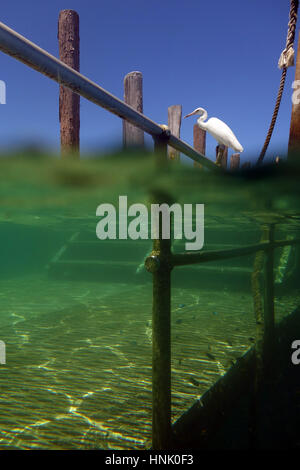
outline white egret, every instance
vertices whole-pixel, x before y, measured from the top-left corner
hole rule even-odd
[[[219,119],[214,117],[210,118],[207,122],[203,122],[207,119],[208,115],[206,110],[201,107],[197,108],[191,113],[183,117],[185,118],[194,115],[200,115],[200,117],[197,121],[198,126],[202,129],[208,132],[218,141],[219,145],[223,145],[234,150],[238,152],[242,152],[243,148],[232,131],[224,122]]]

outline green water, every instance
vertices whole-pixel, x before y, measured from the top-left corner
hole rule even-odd
[[[151,333],[152,277],[143,267],[143,260],[151,248],[151,240],[99,240],[96,236],[96,209],[99,204],[110,203],[118,207],[119,195],[128,195],[128,205],[135,203],[149,204],[149,198],[161,193],[169,200],[181,204],[205,204],[205,238],[203,250],[234,248],[260,242],[264,226],[275,226],[275,239],[299,238],[299,168],[283,167],[257,174],[217,175],[185,166],[173,165],[164,171],[157,172],[150,154],[140,155],[119,154],[96,160],[68,163],[45,157],[3,157],[0,162],[0,238],[1,262],[0,285],[0,339],[6,343],[6,364],[0,364],[0,449],[143,449],[151,437]],[[251,285],[254,255],[175,269],[172,274],[172,420],[176,419],[222,376],[255,341],[255,322]],[[275,315],[278,322],[300,305],[299,278],[299,251],[294,247],[277,249],[275,257]],[[183,252],[185,239],[174,242],[174,252]]]

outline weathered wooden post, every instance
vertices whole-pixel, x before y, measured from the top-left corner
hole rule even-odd
[[[236,154],[232,154],[230,160],[230,169],[233,170],[238,170],[240,165],[240,154],[238,153],[234,153]]]
[[[300,159],[299,155],[300,149],[300,108],[299,91],[298,93],[294,92],[293,96],[293,100],[291,118],[289,139],[288,150],[288,159],[295,158]],[[296,64],[295,77],[295,82],[300,80],[300,34],[299,32],[298,40],[298,44]],[[299,90],[299,86],[300,82],[299,82],[297,87],[295,88]]]
[[[202,129],[197,125],[199,124],[195,124],[193,127],[193,145],[195,149],[203,155],[207,154],[206,153],[206,131]],[[200,168],[204,168],[203,167],[200,163],[194,162],[194,167]]]
[[[172,134],[179,138],[180,138],[180,132],[182,113],[182,106],[180,105],[175,105],[168,107],[168,126]],[[180,158],[180,154],[181,153],[169,146],[168,147],[168,155],[169,159],[178,161]]]
[[[247,161],[248,162],[244,162],[242,165],[242,169],[246,169],[251,168],[251,162]]]
[[[124,79],[124,99],[125,103],[129,105],[141,113],[143,113],[143,80],[142,73],[138,71],[134,71],[127,74]],[[125,120],[123,120],[123,144],[124,148],[133,147],[144,147],[144,133],[142,130]]]
[[[145,262],[145,267],[153,276],[152,324],[152,448],[155,450],[161,450],[168,449],[171,441],[171,268],[171,239],[162,239],[162,230],[163,216],[161,211],[159,214],[159,227],[155,227],[158,238],[153,240],[153,249],[150,256],[148,256]],[[157,159],[163,160],[158,166],[158,171],[167,166],[167,150],[168,134],[166,130],[162,136],[154,140],[155,151]],[[157,204],[168,203],[165,196],[167,195],[156,193],[151,202]]]
[[[219,167],[220,166],[225,169],[227,168],[228,149],[226,146],[222,145],[217,145],[216,148],[216,163]]]
[[[60,136],[61,144],[61,151],[62,157],[76,155],[79,159],[80,105],[80,96],[63,86],[60,86],[59,105]],[[61,61],[79,72],[80,64],[79,35],[79,16],[75,10],[62,10],[59,15],[58,26],[59,56]]]

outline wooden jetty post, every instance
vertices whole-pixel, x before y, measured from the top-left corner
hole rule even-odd
[[[155,450],[161,450],[168,449],[171,441],[171,268],[171,241],[170,236],[167,240],[162,238],[162,214],[160,211],[159,216],[159,227],[156,227],[158,238],[153,240],[153,249],[150,255],[145,261],[145,266],[148,271],[152,273],[153,279],[152,322],[152,448]],[[154,139],[154,148],[157,159],[162,159],[165,163],[158,164],[158,171],[167,166],[167,145],[168,139],[163,136]],[[156,204],[169,203],[168,198],[164,193],[160,194],[157,190],[151,202]]]
[[[228,150],[228,149],[226,146],[222,145],[217,145],[216,148],[216,163],[219,167],[220,166],[225,169],[227,168]]]
[[[202,129],[197,125],[199,124],[195,124],[193,127],[193,145],[196,151],[200,152],[203,155],[207,154],[206,153],[206,131]],[[194,161],[194,167],[200,168],[204,168],[203,167],[200,163]]]
[[[139,112],[143,114],[143,80],[142,73],[138,71],[134,71],[127,74],[124,79],[124,99],[125,103],[129,105]],[[124,148],[133,147],[144,147],[144,133],[142,130],[125,120],[123,120],[123,144]]]
[[[298,153],[300,152],[300,111],[299,82],[295,90],[299,90],[293,92],[293,100],[291,118],[289,139],[288,150],[288,159],[294,159],[297,155],[297,159],[299,159]],[[298,40],[298,44],[296,64],[295,77],[295,81],[300,81],[300,34],[299,32]]]
[[[230,160],[230,169],[233,170],[238,170],[240,165],[240,154],[238,153],[234,153],[236,154],[232,154]]]
[[[59,103],[60,138],[61,144],[61,152],[63,158],[70,155],[79,157],[80,125],[80,96],[64,86],[60,86]],[[77,71],[80,69],[79,31],[79,16],[75,10],[62,10],[59,15],[58,26],[59,55],[60,60]]]
[[[251,162],[247,161],[248,162],[244,162],[242,165],[242,169],[246,169],[251,168]]]
[[[159,240],[154,240],[152,256],[156,256],[158,265],[157,271],[153,272],[153,298],[152,321],[152,448],[155,450],[161,450],[168,449],[171,436],[171,325],[171,270],[169,261],[170,255],[170,240],[162,240],[160,236]],[[160,226],[162,222],[162,218],[160,215]]]
[[[182,115],[182,106],[180,105],[173,105],[169,107],[168,108],[168,126],[172,134],[177,137],[180,138],[180,131]],[[170,160],[174,160],[179,161],[180,159],[180,152],[169,146],[168,147],[168,156]]]

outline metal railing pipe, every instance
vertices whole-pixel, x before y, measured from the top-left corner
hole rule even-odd
[[[274,241],[271,246],[270,242],[268,241],[242,247],[226,250],[197,251],[193,252],[180,253],[172,255],[172,266],[182,266],[196,264],[204,262],[221,260],[224,259],[229,259],[234,257],[245,256],[262,250],[264,251],[273,248],[281,247],[289,245],[295,245],[300,243],[300,239],[295,239],[293,240],[284,240]],[[146,265],[147,268],[147,262]]]
[[[263,250],[268,249],[269,243],[267,242],[257,244],[239,248],[226,250],[215,250],[209,251],[191,252],[174,254],[172,257],[172,266],[181,266],[201,263],[202,262],[214,261],[252,254],[259,250]]]

